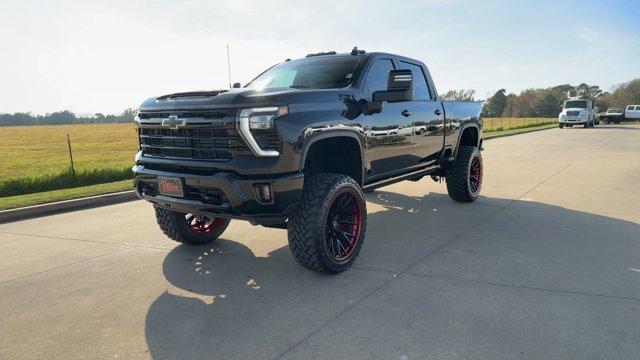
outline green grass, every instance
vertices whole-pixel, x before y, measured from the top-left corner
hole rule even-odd
[[[68,170],[53,174],[46,174],[34,176],[24,176],[0,181],[0,197],[3,197],[28,194],[54,190],[71,188],[111,182],[134,178],[130,166],[122,168],[115,168],[85,169],[77,171],[75,174]]]
[[[483,138],[488,139],[499,136],[507,134],[514,134],[525,133],[545,129],[554,128],[558,126],[557,123],[548,124],[537,126],[531,126],[520,128],[510,129],[498,131],[492,131],[483,133]]]
[[[123,191],[132,189],[132,180],[124,180],[122,181],[114,182],[68,189],[50,191],[31,194],[7,197],[0,198],[0,210],[3,210],[40,204],[72,199],[80,198]]]

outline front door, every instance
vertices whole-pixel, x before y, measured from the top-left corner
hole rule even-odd
[[[404,169],[414,163],[412,137],[413,137],[412,112],[411,102],[388,103],[384,102],[380,113],[365,116],[365,130],[370,168],[369,177],[378,177],[395,171]],[[368,72],[363,89],[365,98],[371,100],[373,92],[386,90],[389,71],[394,69],[392,60],[387,58],[381,58],[375,60]]]
[[[444,110],[441,102],[435,99],[435,92],[429,90],[424,71],[420,65],[402,61],[397,61],[397,67],[400,69],[408,69],[412,71],[414,82],[414,89],[412,105],[413,109],[413,119],[415,158],[416,163],[430,163],[436,161],[443,147],[445,126],[444,121]]]

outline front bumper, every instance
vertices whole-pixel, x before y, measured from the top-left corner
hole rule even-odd
[[[564,124],[570,124],[568,125],[575,124],[584,124],[588,122],[588,119],[586,118],[572,117],[569,117],[565,118],[559,119],[559,123]]]
[[[270,176],[243,176],[230,172],[219,171],[209,175],[169,172],[147,168],[143,165],[137,165],[132,168],[134,175],[134,188],[137,195],[141,198],[164,208],[181,212],[212,216],[247,220],[254,224],[269,225],[281,224],[286,220],[293,206],[300,201],[304,179],[304,175],[300,172]],[[158,192],[157,179],[159,177],[181,178],[185,194],[184,198],[163,195]],[[269,185],[272,193],[271,202],[260,201],[255,185]]]

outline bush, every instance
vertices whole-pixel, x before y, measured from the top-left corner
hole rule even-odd
[[[46,191],[70,188],[119,181],[133,178],[133,174],[130,167],[123,167],[121,168],[110,168],[92,169],[76,171],[75,178],[71,170],[50,174],[45,174],[33,177],[20,177],[0,182],[0,197],[28,194]]]

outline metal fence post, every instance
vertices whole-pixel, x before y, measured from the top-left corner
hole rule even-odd
[[[75,180],[76,176],[75,171],[73,157],[71,147],[69,134],[67,134],[67,138],[68,150],[70,159],[72,175],[74,180]]]

